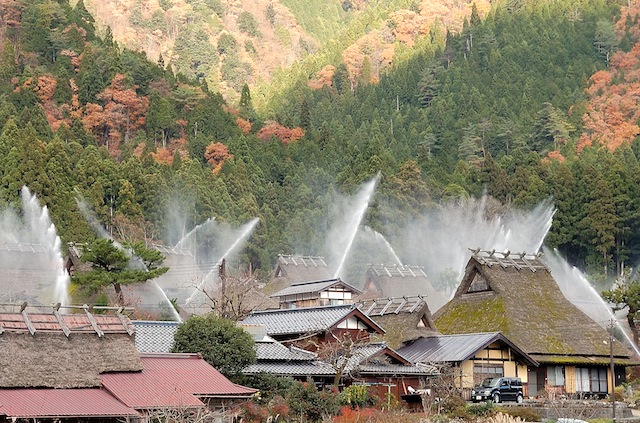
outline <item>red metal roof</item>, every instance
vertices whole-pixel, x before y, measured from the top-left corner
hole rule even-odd
[[[112,373],[100,375],[104,387],[125,404],[133,408],[140,409],[164,407],[195,407],[205,405],[196,397],[248,397],[254,394],[256,390],[235,384],[230,381],[196,354],[149,354],[141,356],[144,371],[137,373]]]
[[[135,416],[139,415],[136,411],[122,403],[105,391],[98,388],[70,389],[20,389],[0,389],[0,414],[8,417],[25,418],[92,417],[106,417]]]

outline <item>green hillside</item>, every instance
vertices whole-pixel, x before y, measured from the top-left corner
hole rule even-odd
[[[409,47],[398,48],[395,64],[372,83],[370,63],[364,60],[358,79],[352,79],[344,64],[336,63],[328,86],[310,89],[304,63],[294,66],[280,84],[256,91],[264,94],[277,85],[277,95],[263,97],[265,108],[254,109],[255,93],[243,84],[238,110],[206,86],[162,68],[107,36],[96,37],[92,19],[80,1],[73,8],[64,0],[13,1],[4,9],[0,61],[0,203],[3,209],[18,204],[20,187],[27,185],[49,209],[64,241],[85,242],[96,236],[80,212],[75,197],[82,197],[102,222],[120,240],[170,244],[178,241],[168,230],[179,218],[186,229],[212,218],[238,225],[257,217],[261,221],[237,264],[267,277],[278,253],[322,254],[336,193],[354,194],[361,184],[380,172],[382,177],[364,223],[400,245],[395,230],[437,203],[487,193],[504,206],[529,209],[550,197],[558,209],[546,244],[558,248],[576,264],[610,276],[626,262],[636,263],[640,255],[638,143],[635,139],[612,152],[596,145],[576,151],[582,132],[584,111],[589,109],[588,78],[611,65],[603,53],[603,28],[622,16],[618,5],[599,0],[548,2],[505,1],[499,4],[483,19],[474,11],[459,33],[434,32]],[[636,40],[637,14],[629,17],[611,50],[630,51]]]

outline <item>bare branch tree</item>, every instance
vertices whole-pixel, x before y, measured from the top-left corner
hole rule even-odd
[[[197,289],[205,295],[208,304],[216,315],[237,321],[243,319],[253,311],[267,308],[269,302],[269,298],[259,290],[260,282],[249,272],[244,275],[238,277],[227,274],[226,269],[226,261],[224,258],[219,265],[218,282],[214,287],[210,288],[203,286],[197,286]]]

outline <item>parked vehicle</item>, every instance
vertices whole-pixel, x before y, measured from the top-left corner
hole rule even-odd
[[[471,394],[471,398],[473,402],[491,401],[497,403],[504,401],[515,401],[519,403],[523,402],[524,397],[522,383],[520,378],[510,377],[496,377],[494,378],[487,378],[479,385],[473,388]]]

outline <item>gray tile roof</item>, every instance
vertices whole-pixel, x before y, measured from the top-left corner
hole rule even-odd
[[[314,353],[294,347],[289,348],[274,340],[269,341],[264,341],[256,342],[255,345],[258,361],[309,361],[313,360],[317,357]]]
[[[170,352],[174,341],[174,336],[179,325],[179,322],[163,321],[132,321],[136,331],[135,338],[136,347],[139,352],[148,353],[166,353]]]
[[[287,309],[260,311],[254,312],[241,322],[243,324],[263,324],[266,328],[267,334],[272,336],[277,335],[304,334],[325,331],[344,319],[358,307],[350,303],[350,305],[344,305],[291,309]]]
[[[351,289],[356,294],[361,294],[360,290],[342,281],[339,279],[334,279],[315,281],[295,283],[288,287],[271,295],[271,297],[279,297],[298,294],[320,292],[339,284]]]
[[[529,364],[538,366],[536,362],[507,339],[499,332],[490,332],[486,333],[479,333],[455,335],[444,335],[421,338],[404,347],[398,349],[398,353],[412,362],[417,363],[463,362],[471,358],[480,350],[497,341],[501,341],[509,346],[523,357]]]
[[[248,366],[242,370],[243,373],[248,375],[261,373],[267,373],[276,375],[291,376],[331,376],[335,375],[335,370],[327,364],[319,361],[308,361],[306,362],[259,362]]]

